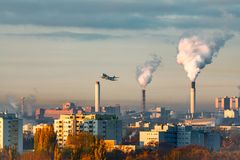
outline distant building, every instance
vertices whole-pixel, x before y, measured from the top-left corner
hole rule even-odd
[[[96,115],[88,115],[76,114],[72,114],[70,115],[61,115],[59,119],[54,120],[54,131],[56,132],[57,136],[57,142],[59,147],[64,147],[67,140],[68,135],[70,134],[74,134],[78,132],[80,132],[80,127],[84,122],[84,120],[89,119],[95,119],[96,117]]]
[[[150,117],[151,119],[158,118],[166,118],[164,119],[169,118],[175,113],[173,111],[164,107],[157,107],[151,110],[150,111],[151,115],[150,113]]]
[[[225,96],[227,97],[220,97],[216,98],[215,102],[215,106],[217,111],[216,119],[217,117],[217,124],[220,125],[230,125],[234,124],[239,123],[239,115],[240,97],[229,97]]]
[[[82,113],[82,110],[78,110],[75,104],[71,102],[67,102],[63,104],[61,108],[51,109],[46,109],[40,108],[36,109],[35,114],[35,119],[39,120],[43,120],[47,118],[56,119],[60,117],[60,115],[67,114],[71,114]]]
[[[219,132],[213,131],[195,130],[194,130],[192,126],[186,126],[180,125],[182,126],[178,126],[177,133],[177,147],[186,146],[184,145],[194,144],[202,146],[207,148],[211,150],[218,151],[220,150],[221,142],[221,137]]]
[[[59,119],[54,120],[54,131],[56,132],[57,136],[57,142],[59,147],[64,147],[67,140],[68,135],[71,134],[73,135],[82,131],[86,131],[92,133],[92,134],[104,139],[117,140],[115,141],[120,142],[122,137],[121,138],[122,128],[121,121],[117,120],[115,116],[109,115],[92,114],[88,115],[78,114],[74,114],[70,115],[61,115]]]
[[[117,144],[121,144],[122,140],[122,121],[114,117],[104,117],[106,118],[93,119],[89,120],[85,120],[81,129],[81,131],[84,131],[89,132],[98,137],[105,140],[115,140]]]
[[[95,111],[95,107],[90,106],[86,106],[85,108],[84,106],[84,112],[87,113],[94,113]]]
[[[205,142],[204,146],[211,150],[218,151],[220,150],[221,146],[221,136],[219,132],[206,132],[205,134],[205,138],[204,142]]]
[[[234,110],[226,109],[228,110],[224,110],[224,118],[237,118],[238,116],[238,111]]]
[[[139,129],[147,131],[149,131],[150,127],[150,122],[146,122],[139,121],[135,122],[128,124],[128,126],[127,127],[131,129]]]
[[[134,145],[118,145],[117,146],[116,141],[112,140],[104,140],[106,149],[108,152],[112,152],[115,148],[116,149],[120,150],[125,153],[130,153],[128,152],[134,151],[136,150],[136,146]]]
[[[28,134],[33,134],[33,125],[30,123],[26,123],[28,124],[23,125],[23,133]]]
[[[240,97],[229,97],[225,96],[227,97],[217,97],[215,101],[215,106],[217,110],[238,110],[240,106]]]
[[[202,118],[200,119],[195,119],[185,120],[184,123],[185,125],[200,126],[209,126],[214,127],[216,124],[216,119],[214,118]]]
[[[150,131],[140,131],[139,142],[141,147],[142,146],[146,146],[150,144],[158,144],[164,142],[165,142],[174,146],[179,147],[180,147],[192,144],[200,145],[212,150],[217,151],[220,149],[221,139],[220,133],[209,130],[206,128],[197,127],[197,129],[193,129],[193,126],[177,125],[172,125],[169,124],[165,125],[156,126]]]
[[[223,130],[227,131],[234,130],[238,132],[240,132],[240,126],[229,126],[223,125],[225,126],[219,126],[220,129]]]
[[[168,124],[164,125],[155,125],[153,130],[151,131],[156,131],[160,132],[160,143],[164,142],[173,145],[171,146],[176,146],[177,142],[177,129],[176,125]]]
[[[147,146],[153,143],[153,144],[158,143],[156,144],[160,143],[160,132],[156,131],[140,131],[139,136],[139,145],[142,146]]]
[[[0,149],[4,148],[6,146],[10,147],[11,146],[16,146],[18,152],[21,153],[23,150],[23,131],[22,126],[23,128],[23,123],[22,119],[17,118],[15,114],[5,113],[0,113]]]
[[[108,114],[117,115],[115,116],[119,117],[121,116],[121,112],[120,105],[115,105],[117,106],[110,106],[102,107],[102,112],[106,113],[104,114]]]
[[[177,126],[177,147],[185,146],[191,144],[191,136],[192,126],[188,126],[180,125],[181,126]]]
[[[176,146],[177,140],[177,135],[176,126],[167,124],[168,125],[155,125],[154,129],[153,129],[150,131],[140,131],[139,142],[140,144],[138,145],[142,146],[146,146],[153,143],[153,144],[157,143],[158,144],[162,142],[165,142],[170,144],[174,146]]]

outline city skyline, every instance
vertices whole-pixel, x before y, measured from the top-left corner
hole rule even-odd
[[[182,35],[192,33],[211,34],[226,33],[234,35],[225,45],[214,59],[212,64],[203,69],[196,82],[197,90],[197,110],[214,110],[214,103],[215,97],[232,96],[238,96],[240,64],[238,62],[240,55],[238,55],[240,38],[239,33],[239,11],[240,3],[234,0],[228,1],[203,1],[199,2],[193,1],[152,1],[151,3],[143,1],[125,1],[113,2],[105,0],[100,2],[96,1],[81,2],[73,1],[38,1],[22,1],[0,2],[0,69],[1,77],[0,90],[0,101],[2,106],[7,103],[7,96],[12,95],[17,102],[20,97],[32,95],[36,96],[36,103],[43,105],[48,104],[56,105],[65,101],[73,100],[83,104],[94,105],[94,85],[96,80],[101,80],[101,98],[104,104],[113,104],[118,103],[123,105],[141,105],[141,89],[136,79],[136,67],[150,59],[150,55],[155,54],[163,58],[158,70],[154,73],[152,82],[147,88],[147,105],[171,106],[175,109],[182,108],[186,109],[189,105],[190,80],[182,67],[176,63],[178,41]],[[119,81],[111,82],[100,79],[102,73],[119,76]]]

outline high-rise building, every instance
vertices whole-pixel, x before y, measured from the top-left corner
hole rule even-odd
[[[115,116],[108,116],[110,117],[106,117],[103,119],[96,119],[88,120],[84,121],[83,127],[80,129],[83,131],[89,132],[98,137],[99,138],[106,140],[115,140],[117,144],[121,144],[122,140],[122,121],[117,119]]]
[[[72,114],[68,115],[60,115],[60,118],[55,120],[54,121],[54,131],[56,132],[57,136],[57,142],[59,147],[61,147],[65,146],[66,141],[69,134],[74,134],[78,132],[80,132],[80,127],[84,122],[84,120],[91,119],[95,119],[96,117],[96,115],[89,115],[75,114]]]
[[[22,119],[20,119],[14,114],[12,114],[4,112],[5,113],[0,113],[0,149],[4,148],[6,146],[11,147],[15,146],[18,152],[21,153],[23,150],[23,123]]]
[[[96,81],[95,86],[95,112],[99,112],[100,110],[100,82],[98,81]]]
[[[121,142],[121,138],[122,128],[121,121],[116,118],[116,116],[110,115],[90,114],[91,115],[76,114],[73,114],[69,115],[61,115],[59,119],[55,120],[54,121],[54,131],[56,132],[57,136],[57,142],[59,147],[64,147],[67,140],[67,138],[69,134],[73,135],[82,131],[86,131],[92,133],[92,134],[104,139],[116,140],[117,142]]]

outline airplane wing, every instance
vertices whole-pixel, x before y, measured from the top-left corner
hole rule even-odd
[[[117,78],[120,78],[115,76],[110,76],[104,73],[103,73],[101,78],[104,79],[112,81],[117,81]]]

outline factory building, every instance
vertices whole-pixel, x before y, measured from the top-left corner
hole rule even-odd
[[[0,113],[0,149],[3,149],[5,146],[10,147],[16,146],[18,152],[21,153],[22,153],[23,149],[23,123],[22,119],[17,118],[15,114],[12,114],[4,112],[5,113]]]
[[[171,118],[171,117],[174,113],[173,111],[168,108],[162,107],[157,107],[155,108],[150,110],[150,119],[165,118],[165,119],[170,118]]]
[[[58,107],[53,109],[48,109],[40,108],[36,109],[35,114],[35,119],[39,120],[56,119],[60,117],[60,115],[69,114],[73,114],[82,113],[82,110],[77,108],[77,107],[74,103],[70,102],[67,102],[63,104],[62,107]]]
[[[225,96],[227,97],[217,97],[215,101],[215,106],[218,111],[229,110],[238,110],[240,105],[240,97],[229,97]]]
[[[235,123],[238,123],[239,119],[239,115],[240,97],[229,97],[225,96],[227,97],[217,97],[215,101],[215,105],[217,112],[217,118],[220,124],[224,124],[227,125]]]
[[[121,132],[122,128],[121,123],[119,120],[117,120],[115,116],[108,115],[92,114],[88,115],[78,114],[74,114],[70,115],[61,115],[59,119],[54,120],[54,131],[56,132],[57,136],[57,142],[59,147],[64,147],[67,140],[68,135],[71,134],[73,135],[82,131],[86,131],[92,133],[92,134],[106,139],[111,138],[111,140],[117,140],[119,143],[121,139]]]

